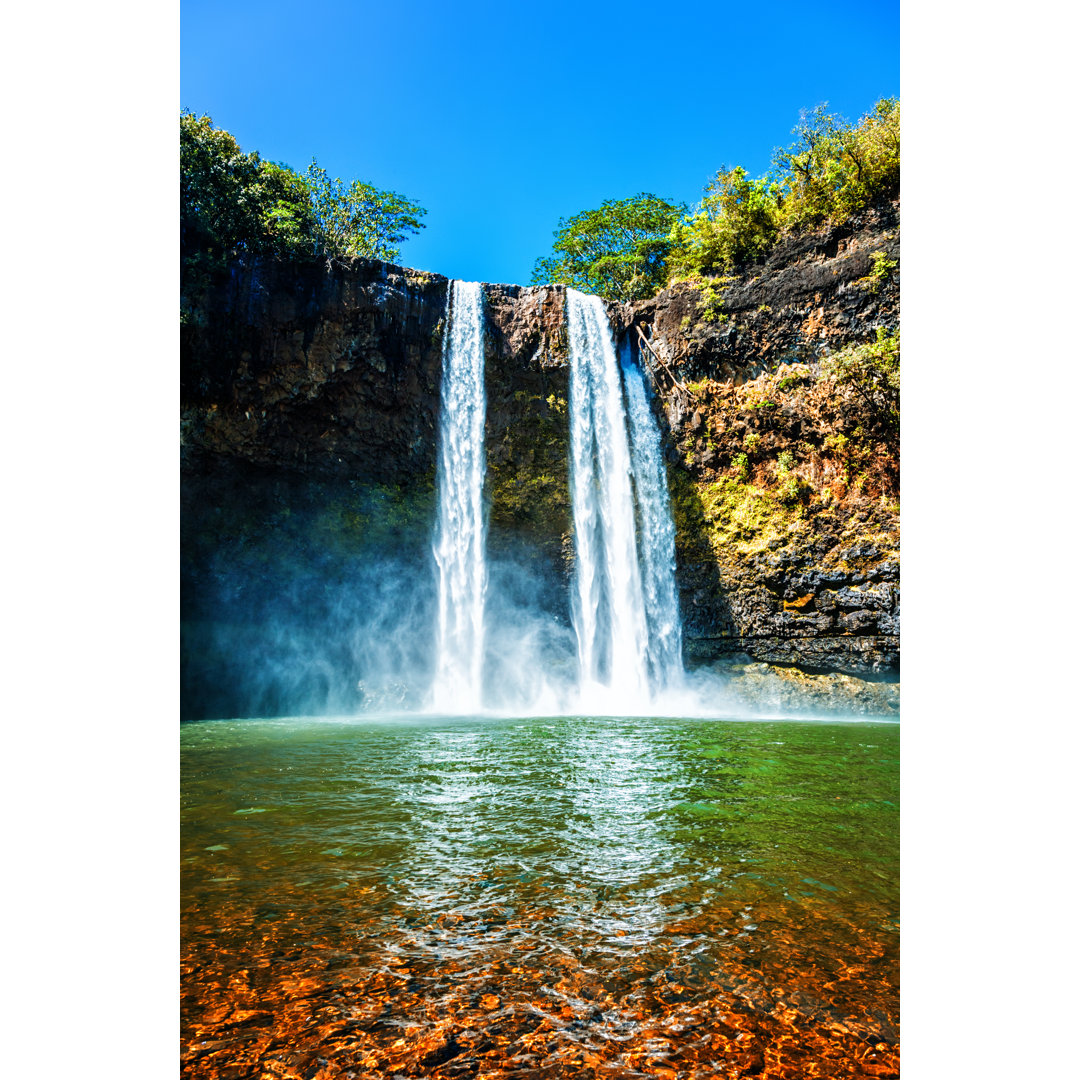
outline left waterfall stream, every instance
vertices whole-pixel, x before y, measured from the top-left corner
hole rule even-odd
[[[435,711],[454,714],[474,712],[482,707],[482,692],[486,579],[483,489],[486,468],[484,435],[485,413],[483,335],[483,295],[480,283],[453,281],[448,293],[446,330],[444,337],[437,480],[437,517],[433,547],[438,579],[438,615],[436,669],[430,704]]]

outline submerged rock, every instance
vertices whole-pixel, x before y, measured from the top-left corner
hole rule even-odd
[[[714,664],[711,669],[725,677],[727,689],[733,700],[754,711],[823,716],[899,716],[900,681],[877,681],[835,672],[811,674],[794,667],[784,667],[761,663],[741,663],[736,658],[733,662]]]

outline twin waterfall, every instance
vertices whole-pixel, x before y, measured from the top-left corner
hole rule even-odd
[[[577,644],[578,678],[565,707],[593,714],[639,712],[682,681],[681,632],[675,584],[674,534],[658,428],[649,404],[643,375],[627,349],[621,365],[601,299],[571,290],[566,291],[570,354],[570,481],[576,558],[571,613]],[[485,477],[482,294],[480,284],[454,281],[448,300],[448,326],[444,339],[438,480],[438,506],[434,548],[438,577],[438,639],[432,708],[441,713],[477,712],[483,704],[484,609],[487,582],[482,491]]]

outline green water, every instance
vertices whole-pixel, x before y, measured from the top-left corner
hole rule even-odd
[[[736,890],[757,879],[782,892],[858,898],[878,905],[885,919],[897,915],[899,725],[881,723],[781,723],[583,718],[444,720],[424,718],[370,722],[297,720],[210,722],[182,726],[183,858],[186,895],[271,889],[276,881],[296,883],[298,874],[320,886],[366,881],[391,882],[403,894],[431,889],[453,894],[466,883],[510,870],[513,879],[545,881],[657,900],[687,887]]]
[[[387,962],[413,965],[409,992],[395,1008],[421,1028],[437,995],[449,992],[442,970],[448,962],[476,994],[551,994],[555,962],[570,966],[559,991],[569,1003],[606,994],[610,1031],[648,1014],[643,995],[666,971],[701,1008],[745,1006],[746,1016],[792,1016],[801,1033],[838,1020],[865,1042],[896,1040],[899,825],[899,726],[893,723],[564,718],[217,721],[182,725],[182,891],[186,1029],[190,1045],[221,1047],[206,1038],[231,979],[256,1003],[276,999],[291,1008],[286,977],[343,966],[353,973],[352,994],[369,972],[388,972]],[[327,1000],[345,1009],[341,984]]]

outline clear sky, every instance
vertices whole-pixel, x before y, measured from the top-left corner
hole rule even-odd
[[[676,3],[549,0],[542,4],[469,0],[318,0],[306,6],[272,0],[181,0],[181,106],[210,115],[248,150],[303,171],[314,154],[331,174],[398,191],[426,207],[425,231],[402,244],[402,263],[468,280],[528,283],[535,258],[548,253],[558,218],[642,191],[693,204],[717,167],[741,164],[756,176],[768,169],[773,147],[789,144],[800,110],[823,102],[854,121],[883,96],[899,96],[899,0],[776,0],[764,5],[694,0]]]

